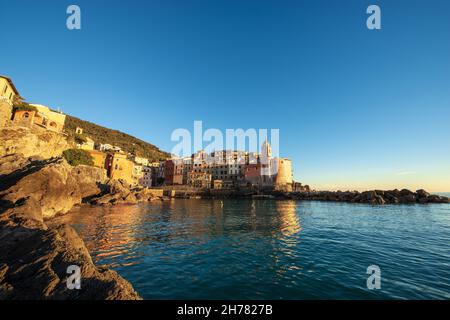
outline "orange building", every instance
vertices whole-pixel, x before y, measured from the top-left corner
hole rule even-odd
[[[27,107],[22,109],[15,110],[13,118],[13,124],[17,126],[24,126],[29,127],[34,124],[44,128],[48,130],[61,133],[63,132],[65,121],[66,116],[60,112],[54,111],[45,106],[39,105],[31,104]]]
[[[104,153],[96,150],[87,150],[93,159],[95,168],[96,167],[106,169],[106,162],[107,154]]]
[[[34,122],[35,114],[36,116],[36,111],[32,110],[16,110],[14,113],[13,120],[13,124],[16,126],[20,126],[27,127],[31,126]]]
[[[179,159],[176,159],[172,160],[167,160],[165,163],[165,182],[163,182],[167,185],[182,185],[183,183],[183,162]]]

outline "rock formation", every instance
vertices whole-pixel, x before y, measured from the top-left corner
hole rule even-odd
[[[405,189],[399,190],[398,189],[385,191],[381,190],[375,190],[362,192],[354,191],[344,191],[346,192],[338,191],[334,192],[328,191],[322,191],[302,192],[292,193],[284,196],[295,199],[302,200],[330,201],[356,203],[363,203],[380,205],[385,204],[414,204],[418,203],[422,204],[433,203],[450,203],[450,199],[446,197],[431,194],[422,189],[415,192]]]
[[[60,134],[45,130],[35,126],[33,129],[24,127],[10,127],[0,128],[0,157],[9,155],[20,154],[25,158],[32,157],[39,157],[43,159],[46,159],[60,156],[64,150],[70,148],[66,137]]]
[[[2,175],[0,181],[0,299],[140,299],[130,284],[115,272],[104,268],[95,266],[82,240],[70,226],[64,225],[48,226],[44,219],[69,211],[73,206],[82,202],[84,198],[104,192],[106,178],[103,170],[97,168],[84,166],[71,167],[63,159],[37,160],[23,159],[19,161],[26,165],[22,168]],[[69,290],[66,285],[67,269],[71,264],[81,267],[82,279],[81,290]]]
[[[55,133],[23,128],[0,128],[0,300],[7,299],[141,299],[130,284],[115,272],[106,268],[95,266],[82,240],[70,226],[66,225],[49,226],[44,220],[69,211],[73,206],[99,194],[104,194],[108,190],[105,170],[87,166],[72,167],[63,159],[57,158],[68,145],[63,136]],[[67,268],[73,264],[81,268],[81,289],[68,290],[66,282],[68,277]]]
[[[91,198],[89,202],[94,205],[106,205],[129,204],[134,204],[142,202],[147,202],[161,199],[163,195],[162,190],[155,190],[139,187],[133,188],[131,189],[126,186],[128,185],[125,181],[119,180],[110,180],[106,185],[106,187],[103,193],[98,195]]]
[[[57,158],[43,161],[33,160],[27,163],[23,168],[2,177],[0,184],[0,198],[3,203],[3,207],[9,207],[10,215],[19,216],[23,215],[28,216],[32,212],[34,216],[40,219],[50,218],[60,213],[66,213],[75,205],[81,203],[84,198],[103,192],[102,187],[106,181],[106,175],[104,170],[93,167],[85,166],[72,167],[64,160]]]
[[[33,227],[2,221],[0,227],[0,300],[9,299],[31,300],[50,299],[87,299],[91,300],[98,299],[102,300],[119,299],[140,299],[139,295],[135,292],[131,285],[114,271],[95,266],[82,240],[70,226],[63,225],[53,228],[47,228],[44,224]],[[67,268],[72,265],[81,267],[81,290],[68,290],[66,282],[68,277]]]

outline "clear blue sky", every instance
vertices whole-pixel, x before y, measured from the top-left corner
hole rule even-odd
[[[0,56],[0,73],[12,77],[22,95],[30,102],[41,103],[93,122],[129,133],[169,151],[175,144],[169,140],[175,128],[192,128],[194,120],[203,120],[205,128],[280,128],[280,154],[293,159],[296,179],[322,189],[424,187],[433,191],[450,191],[450,1],[378,1],[338,1],[190,0],[108,1],[104,0],[44,1],[0,0],[0,22],[2,45]],[[366,9],[369,4],[379,4],[382,10],[382,31],[371,31],[366,28]],[[66,7],[71,4],[80,5],[82,12],[82,31],[66,30]]]

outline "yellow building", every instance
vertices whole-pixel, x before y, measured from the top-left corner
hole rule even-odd
[[[102,168],[106,168],[106,160],[107,156],[105,153],[95,150],[88,150],[89,153],[93,159],[94,165],[95,167]]]
[[[278,167],[277,174],[275,182],[275,188],[278,190],[288,191],[292,191],[293,178],[292,165],[292,161],[289,159],[285,158],[282,158],[278,159]]]
[[[85,142],[84,142],[81,144],[77,144],[77,148],[80,149],[88,151],[93,151],[95,148],[95,141],[88,137],[85,137]]]
[[[136,156],[134,159],[134,162],[137,164],[144,166],[148,166],[149,162],[149,160],[147,158],[139,157]]]
[[[34,104],[30,104],[24,109],[19,109],[14,112],[13,124],[17,126],[26,126],[37,125],[46,129],[50,131],[61,133],[63,132],[66,117],[63,113],[56,111],[52,110],[46,106]]]
[[[6,102],[12,106],[16,98],[20,98],[20,96],[18,91],[10,78],[4,76],[0,76],[0,100]]]
[[[132,172],[133,184],[136,185],[143,185],[144,172],[144,168],[142,165],[133,163],[133,174]]]
[[[61,112],[52,110],[48,107],[38,104],[31,104],[29,105],[37,109],[37,113],[35,117],[35,123],[44,127],[48,130],[56,132],[63,132],[64,127],[66,118],[66,115]]]
[[[0,75],[0,127],[6,126],[10,124],[10,121],[12,117],[12,109],[15,98],[20,96],[18,92],[11,79]]]
[[[134,167],[134,163],[127,159],[127,154],[116,153],[107,156],[107,166],[109,177],[116,180],[122,179],[131,185],[134,185],[133,172]]]

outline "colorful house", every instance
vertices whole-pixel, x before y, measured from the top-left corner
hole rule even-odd
[[[143,181],[144,173],[144,166],[143,166],[139,164],[133,163],[133,169],[132,174],[133,184],[136,185],[142,185]]]
[[[133,173],[134,165],[133,161],[128,160],[125,154],[118,153],[114,153],[107,156],[106,165],[108,171],[108,175],[111,179],[122,180],[126,181],[129,185],[134,185]]]
[[[188,175],[188,179],[187,184],[195,188],[208,189],[210,189],[212,180],[211,174],[209,174],[205,172],[190,172]]]
[[[85,141],[83,143],[79,144],[77,144],[77,148],[80,149],[84,150],[91,151],[95,149],[95,141],[88,137],[85,137]]]
[[[19,93],[10,78],[4,76],[0,76],[0,127],[9,125],[12,117],[13,106],[14,100],[15,102],[16,97],[20,97]]]
[[[12,106],[13,105],[16,98],[20,98],[19,92],[18,91],[13,83],[11,79],[5,76],[0,76],[0,101],[1,101],[5,102]]]
[[[140,157],[135,156],[134,158],[134,162],[137,164],[144,166],[148,166],[149,162],[150,161],[146,158]]]
[[[13,124],[17,126],[25,126],[29,127],[35,125],[42,127],[50,131],[61,133],[63,132],[66,117],[63,113],[56,111],[52,110],[46,106],[35,104],[30,104],[23,107],[19,108],[14,111]]]
[[[106,169],[106,162],[107,154],[104,153],[96,150],[87,150],[93,159],[94,165],[96,167]]]
[[[183,163],[181,160],[177,159],[175,160],[167,160],[165,163],[165,184],[168,185],[182,185],[183,183]]]

